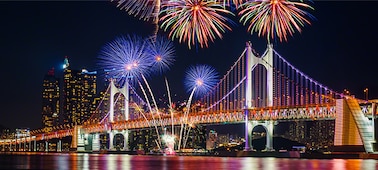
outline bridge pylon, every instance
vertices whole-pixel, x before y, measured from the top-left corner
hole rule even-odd
[[[123,87],[119,88],[115,86],[115,79],[111,79],[110,84],[110,97],[109,122],[112,123],[114,122],[114,105],[115,101],[114,98],[115,94],[120,93],[124,96],[124,115],[125,120],[129,120],[129,87],[128,78],[124,79],[126,80]],[[114,144],[114,135],[115,135],[120,132],[113,132],[115,131],[111,129],[108,131],[109,135],[109,139],[110,145],[109,149],[112,150],[114,150],[115,149]],[[129,132],[127,129],[123,131],[122,130],[121,134],[124,135],[124,146],[125,150],[128,150],[129,146],[128,141]]]
[[[128,79],[126,79],[126,81],[123,87],[120,88],[116,87],[114,83],[115,79],[111,79],[110,84],[110,101],[109,116],[109,120],[111,123],[114,122],[114,106],[115,102],[114,98],[115,94],[120,93],[124,96],[124,115],[125,120],[128,120],[129,118],[129,88]]]
[[[252,72],[255,68],[259,64],[265,67],[267,71],[266,87],[267,91],[267,106],[273,106],[273,49],[273,44],[268,44],[265,53],[260,57],[256,56],[252,51],[252,46],[251,42],[247,42],[246,45],[246,92],[245,90],[246,95],[245,106],[244,110],[245,114],[245,150],[250,150],[251,143],[250,142],[251,135],[249,127],[249,119],[248,117],[249,109],[255,107],[256,103],[253,103],[253,93],[252,84],[253,86]],[[267,150],[273,150],[273,144],[272,135],[267,137]],[[267,134],[269,133],[273,134],[273,128],[269,128],[263,127],[266,128]],[[274,124],[270,121],[267,121],[268,124]]]

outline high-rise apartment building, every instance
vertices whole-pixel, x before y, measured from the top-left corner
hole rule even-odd
[[[63,124],[81,124],[88,120],[93,113],[95,112],[96,108],[96,104],[95,100],[96,96],[96,82],[97,72],[90,72],[84,69],[80,70],[72,70],[69,65],[67,56],[64,61],[63,70],[64,68],[63,77],[63,89],[62,104]]]
[[[306,139],[307,139],[309,135],[308,134],[308,123],[305,121],[297,121],[299,120],[291,122],[290,122],[288,131],[287,138],[293,141],[296,141],[300,143],[306,143]]]
[[[52,126],[56,126],[59,124],[60,102],[60,98],[59,79],[55,76],[54,69],[53,67],[44,77],[43,81],[42,102],[42,125],[44,129],[48,131],[52,130]]]

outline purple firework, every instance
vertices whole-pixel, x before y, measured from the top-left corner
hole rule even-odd
[[[212,88],[215,87],[215,86],[218,81],[218,74],[215,69],[211,66],[207,65],[195,65],[197,66],[192,66],[186,71],[184,84],[188,92],[190,92],[194,90],[194,95],[199,96],[207,92]]]
[[[158,70],[158,73],[162,73],[170,69],[170,67],[173,63],[175,60],[175,50],[172,42],[166,38],[161,36],[156,36],[156,40],[152,39],[148,39],[148,45],[146,49],[146,52],[149,58],[152,62],[152,70]]]
[[[117,38],[113,41],[105,45],[100,52],[99,57],[99,65],[109,74],[110,78],[115,78],[122,86],[124,81],[128,78],[132,77],[137,78],[144,74],[148,74],[149,68],[151,64],[145,51],[145,41],[140,37],[135,35],[131,36],[129,35],[127,36],[122,36]]]

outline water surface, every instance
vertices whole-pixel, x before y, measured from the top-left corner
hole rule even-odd
[[[210,170],[214,169],[219,170],[294,170],[298,169],[307,170],[360,170],[374,170],[378,168],[377,160],[367,159],[299,159],[277,158],[235,157],[222,157],[200,156],[152,156],[136,155],[114,154],[96,154],[74,153],[24,153],[20,154],[4,154],[0,155],[0,169],[61,169],[84,170],[106,169],[133,170],[176,170],[199,170],[203,169]]]

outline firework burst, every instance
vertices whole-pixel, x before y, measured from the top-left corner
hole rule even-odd
[[[222,4],[226,7],[227,6],[235,5],[236,9],[237,8],[242,4],[245,3],[243,2],[247,0],[218,0],[219,2],[224,3]]]
[[[257,32],[259,37],[266,36],[268,43],[276,37],[278,37],[280,41],[287,41],[288,35],[292,36],[296,30],[301,32],[301,27],[307,24],[311,24],[309,20],[305,17],[312,17],[312,15],[305,11],[300,8],[310,9],[314,9],[311,6],[301,2],[292,2],[288,0],[257,0],[255,1],[248,1],[241,5],[242,10],[238,13],[241,15],[240,21],[245,25],[249,24],[248,31],[252,34]]]
[[[197,66],[192,66],[186,71],[185,80],[184,84],[188,92],[193,91],[195,88],[195,95],[199,96],[200,95],[205,93],[215,86],[218,81],[218,75],[215,69],[212,67],[208,65],[195,65]]]
[[[162,37],[163,36],[159,36],[155,38],[157,39],[150,39],[148,40],[146,52],[148,56],[152,62],[152,70],[158,70],[158,73],[162,73],[170,69],[170,67],[173,63],[175,60],[174,58],[175,50],[172,42],[166,38]]]
[[[158,25],[160,9],[161,9],[161,1],[163,0],[114,0],[118,3],[117,7],[123,10],[127,11],[128,14],[139,18],[140,20],[151,21],[153,22],[155,26],[153,36],[151,37],[156,38],[158,31],[159,27]]]
[[[157,20],[158,12],[160,10],[160,6],[161,0],[115,0],[113,1],[117,2],[117,7],[121,9],[121,10],[125,10],[128,14],[137,17],[142,20],[148,21],[149,20],[153,20],[151,21]]]
[[[231,30],[231,27],[226,23],[232,23],[232,21],[220,14],[228,14],[233,15],[230,11],[226,10],[221,4],[221,3],[214,0],[171,0],[167,1],[162,1],[162,7],[161,14],[163,15],[160,19],[161,23],[161,27],[166,31],[170,29],[169,33],[169,37],[173,39],[177,38],[180,43],[187,43],[188,47],[190,48],[197,43],[199,44],[201,48],[208,47],[208,42],[210,41],[214,42],[217,37],[222,38],[222,34],[227,30]]]
[[[138,78],[142,74],[146,74],[151,64],[149,59],[144,50],[145,42],[141,37],[135,36],[124,36],[116,38],[115,40],[105,45],[100,52],[99,57],[99,65],[108,73],[111,78],[115,78],[122,86],[124,80],[129,77],[134,77]]]

